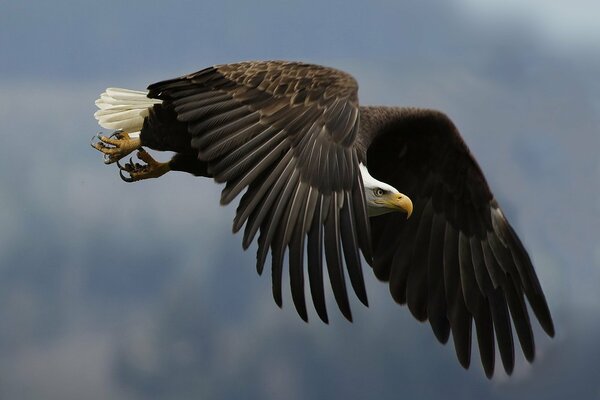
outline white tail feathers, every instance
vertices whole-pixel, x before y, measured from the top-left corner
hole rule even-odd
[[[147,98],[148,91],[137,91],[119,88],[107,88],[106,90],[95,103],[99,109],[94,115],[100,126],[107,129],[122,130],[128,132],[135,132],[142,130],[144,118],[148,116],[149,110],[153,105],[162,103],[163,100]]]

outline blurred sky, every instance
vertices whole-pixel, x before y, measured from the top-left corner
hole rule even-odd
[[[409,1],[169,1],[0,1],[0,130],[4,137],[0,160],[0,396],[5,399],[240,399],[374,398],[551,399],[600,397],[598,374],[600,322],[600,159],[598,155],[600,119],[600,4],[596,1],[437,0]],[[368,274],[369,310],[353,300],[354,324],[343,321],[329,297],[331,323],[324,326],[312,312],[309,325],[297,318],[287,292],[282,311],[271,301],[270,278],[255,275],[253,251],[242,253],[240,237],[229,234],[235,207],[218,206],[219,187],[209,181],[174,173],[157,180],[128,185],[120,181],[115,167],[106,167],[88,142],[99,129],[93,117],[95,97],[108,85],[136,88],[215,64],[251,59],[294,59],[329,65],[350,71],[359,80],[361,104],[409,105],[442,109],[455,121],[488,177],[495,194],[531,253],[555,319],[557,338],[548,340],[537,327],[537,360],[530,366],[519,353],[512,378],[499,373],[490,382],[484,377],[475,348],[471,370],[465,371],[458,365],[452,345],[438,345],[428,325],[414,321],[406,308],[393,303],[386,286]]]

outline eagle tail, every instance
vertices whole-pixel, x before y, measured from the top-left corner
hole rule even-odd
[[[97,119],[100,126],[107,129],[121,130],[127,132],[136,132],[142,129],[144,120],[148,115],[150,110],[154,105],[163,102],[160,100],[147,97],[148,91],[138,91],[120,88],[107,88],[105,92],[101,94],[95,103],[99,110],[95,112],[94,117]]]

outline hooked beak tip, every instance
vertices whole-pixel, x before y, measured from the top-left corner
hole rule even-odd
[[[408,196],[404,195],[399,195],[398,198],[397,203],[399,208],[404,211],[407,215],[407,220],[412,215],[413,209],[413,204],[411,200]]]

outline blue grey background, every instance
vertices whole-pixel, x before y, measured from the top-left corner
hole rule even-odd
[[[501,0],[351,1],[169,1],[0,1],[0,241],[0,399],[287,399],[330,398],[361,399],[459,398],[463,399],[600,398],[598,371],[600,324],[600,138],[600,28],[596,22],[600,8],[596,1],[561,2]],[[331,324],[321,324],[313,311],[309,325],[297,318],[287,291],[282,311],[271,301],[269,273],[259,278],[254,271],[254,250],[242,253],[240,237],[229,233],[235,208],[218,206],[219,187],[210,181],[174,173],[154,181],[123,184],[114,166],[106,167],[88,142],[99,129],[93,117],[95,97],[107,86],[138,88],[211,65],[249,59],[291,59],[325,64],[347,70],[359,80],[361,104],[409,105],[442,109],[453,118],[484,170],[493,190],[531,253],[556,322],[557,336],[548,340],[537,327],[537,360],[530,366],[519,353],[512,378],[499,371],[491,382],[485,378],[474,347],[472,367],[467,372],[458,365],[452,345],[438,345],[428,325],[414,321],[406,308],[394,304],[385,285],[366,272],[370,303],[368,310],[353,300],[354,324],[343,321],[330,295]]]

